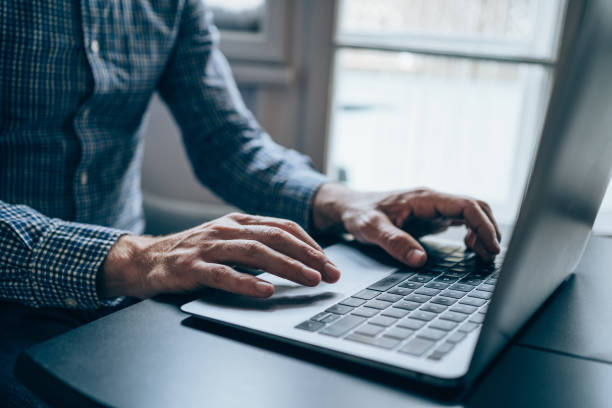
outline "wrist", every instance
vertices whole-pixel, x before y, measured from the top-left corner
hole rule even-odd
[[[348,208],[350,202],[357,196],[355,191],[339,183],[326,183],[320,187],[315,196],[313,203],[313,226],[315,232],[322,233],[335,231],[340,232],[344,231],[344,226],[342,220],[342,215]]]
[[[146,245],[152,238],[143,236],[127,235],[122,235],[115,243],[107,255],[98,276],[97,288],[99,297],[104,298],[123,296],[133,296],[140,297],[142,282],[144,252]]]

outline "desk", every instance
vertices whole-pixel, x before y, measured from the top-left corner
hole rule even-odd
[[[370,373],[317,354],[187,316],[177,308],[185,298],[165,297],[142,302],[28,349],[20,356],[16,368],[17,376],[36,392],[50,401],[63,405],[106,405],[132,407],[203,406],[218,407],[245,406],[260,407],[427,407],[450,406],[483,407],[547,407],[611,407],[612,361],[612,331],[606,320],[612,310],[612,273],[612,239],[593,237],[575,276],[563,285],[509,348],[500,356],[466,400],[458,405],[429,399],[386,378],[373,378]]]

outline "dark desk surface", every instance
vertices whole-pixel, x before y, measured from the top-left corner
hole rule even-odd
[[[383,378],[331,359],[274,341],[262,339],[185,315],[177,307],[185,299],[165,298],[142,302],[29,349],[21,357],[17,366],[17,374],[27,385],[48,399],[62,405],[83,405],[87,400],[114,406],[237,406],[296,407],[366,407],[449,406],[422,396],[413,388],[405,390],[392,379]],[[472,407],[582,406],[611,407],[609,386],[612,382],[612,331],[608,322],[612,309],[612,270],[612,239],[593,237],[574,278],[566,282],[538,314],[514,343],[505,351],[462,405]]]

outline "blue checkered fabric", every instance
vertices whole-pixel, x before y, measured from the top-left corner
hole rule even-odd
[[[158,91],[179,123],[188,155],[198,179],[226,200],[248,212],[293,219],[308,229],[314,193],[327,178],[313,170],[307,157],[275,144],[261,128],[243,104],[226,60],[218,49],[218,33],[205,6],[198,0],[80,0],[0,0],[0,298],[39,307],[95,308],[117,302],[97,298],[96,277],[110,248],[122,233],[141,233],[144,227],[140,181],[145,113],[153,92]]]

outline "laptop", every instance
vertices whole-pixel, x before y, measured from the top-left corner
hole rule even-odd
[[[424,240],[429,255],[427,265],[417,270],[396,263],[377,249],[345,242],[330,246],[324,251],[343,273],[338,283],[306,287],[266,273],[260,277],[276,285],[276,293],[270,299],[257,299],[211,290],[198,299],[182,306],[182,310],[195,316],[274,338],[437,387],[466,390],[565,279],[571,274],[582,255],[611,175],[612,165],[612,31],[612,1],[595,0],[570,4],[562,42],[562,52],[551,99],[517,220],[509,245],[493,263],[483,262],[459,244],[434,239]]]

